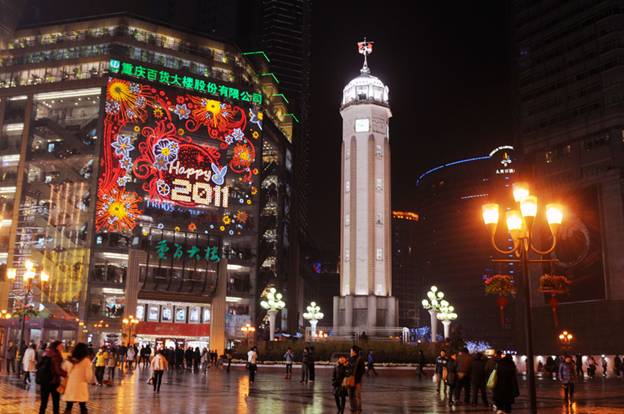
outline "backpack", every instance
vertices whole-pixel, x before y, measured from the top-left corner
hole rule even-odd
[[[50,383],[52,379],[53,375],[52,368],[52,362],[50,357],[45,356],[36,364],[36,374],[35,379],[37,384],[41,385]]]

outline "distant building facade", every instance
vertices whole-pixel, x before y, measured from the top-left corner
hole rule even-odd
[[[417,261],[418,252],[416,248],[419,215],[415,212],[392,210],[392,275],[393,291],[399,302],[398,320],[400,326],[413,328],[419,326],[420,316],[422,284],[422,274],[418,274]]]

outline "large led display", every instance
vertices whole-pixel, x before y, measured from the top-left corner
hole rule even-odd
[[[257,192],[256,150],[259,146],[262,129],[262,111],[251,103],[241,106],[219,98],[192,95],[181,89],[162,88],[117,78],[110,78],[107,82],[103,141],[96,216],[96,231],[127,232],[134,230],[140,215],[150,216],[158,228],[175,226],[177,230],[196,232],[222,232],[230,235],[241,234],[248,224],[250,210]]]

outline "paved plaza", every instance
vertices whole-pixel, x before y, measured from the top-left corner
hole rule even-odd
[[[148,371],[141,369],[125,377],[113,387],[91,387],[90,413],[165,414],[200,413],[235,414],[254,413],[301,413],[310,414],[335,412],[333,397],[330,389],[331,379],[331,369],[317,368],[316,382],[301,385],[297,379],[299,371],[295,370],[293,380],[284,380],[282,369],[260,367],[256,382],[250,388],[246,373],[242,367],[236,367],[229,373],[211,368],[206,375],[187,373],[169,373],[165,376],[160,395],[154,395],[151,386],[146,384]],[[439,400],[430,377],[420,379],[413,371],[403,370],[379,369],[379,377],[365,377],[363,391],[364,413],[492,413],[489,409],[461,405],[452,410]],[[576,406],[568,410],[561,402],[558,384],[554,381],[541,379],[538,384],[540,413],[624,413],[624,380],[613,378],[607,379],[597,378],[578,385]],[[29,414],[38,412],[38,400],[34,389],[25,390],[16,378],[0,375],[0,414]],[[527,413],[524,382],[521,380],[522,396],[514,408],[514,412]],[[53,412],[50,405],[48,412]]]

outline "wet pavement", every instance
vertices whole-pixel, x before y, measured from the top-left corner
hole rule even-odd
[[[230,373],[212,368],[205,374],[185,372],[165,374],[160,394],[154,395],[151,386],[146,384],[149,371],[141,369],[125,375],[111,387],[90,387],[91,399],[88,405],[90,413],[158,414],[199,413],[235,414],[252,413],[294,413],[311,414],[336,412],[331,389],[331,369],[317,367],[316,381],[301,385],[298,380],[300,369],[294,368],[293,380],[284,380],[282,369],[275,367],[259,367],[256,382],[250,386],[245,370],[241,367],[233,367]],[[430,377],[419,378],[413,371],[403,370],[379,369],[379,376],[364,378],[363,395],[364,413],[493,413],[490,408],[461,405],[450,409],[436,392]],[[598,378],[577,384],[577,403],[568,409],[561,401],[561,389],[555,381],[542,379],[538,381],[539,413],[587,413],[624,414],[624,379],[614,378]],[[39,399],[34,386],[27,391],[15,377],[0,376],[0,414],[29,414],[38,412]],[[514,407],[513,413],[527,413],[525,382],[521,380],[521,395]],[[53,412],[50,404],[48,412]]]

